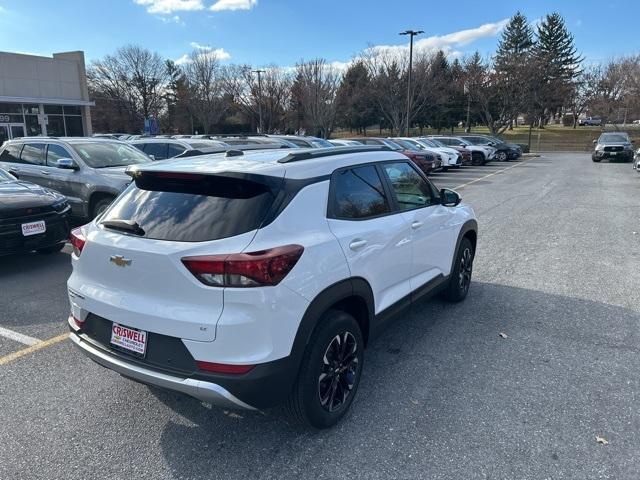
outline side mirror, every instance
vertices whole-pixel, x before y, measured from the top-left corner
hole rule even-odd
[[[460,195],[456,191],[449,189],[444,188],[440,190],[440,194],[441,204],[444,206],[449,206],[453,207],[459,205],[462,199]]]
[[[151,154],[148,155],[152,161],[155,161],[155,155]]]
[[[597,140],[595,139],[591,142],[594,144],[598,143],[597,142]]]
[[[64,169],[73,170],[77,170],[78,168],[77,164],[70,158],[62,158],[57,160],[56,164],[57,168]]]

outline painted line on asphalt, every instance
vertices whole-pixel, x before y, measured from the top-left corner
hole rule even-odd
[[[0,327],[0,336],[23,344],[30,346],[40,343],[40,340],[36,338],[16,332],[12,330]]]
[[[23,349],[4,356],[0,357],[0,366],[5,365],[19,358],[24,356],[38,351],[50,346],[61,342],[65,340],[69,337],[69,333],[65,333],[55,337],[42,341]]]
[[[479,181],[498,174],[506,171],[516,167],[525,163],[533,159],[539,157],[535,157],[523,160],[516,164],[495,172],[489,174],[466,183],[453,187],[453,189],[459,189],[464,188],[470,185]]]

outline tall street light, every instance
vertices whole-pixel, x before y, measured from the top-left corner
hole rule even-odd
[[[406,124],[406,136],[409,136],[410,120],[411,96],[412,63],[413,41],[414,36],[424,33],[424,31],[408,30],[398,33],[401,35],[410,35],[410,48],[409,63],[408,76],[407,99]]]
[[[265,70],[253,70],[252,73],[256,73],[258,76],[258,90],[259,90],[258,94],[259,98],[258,97],[259,118],[259,129],[258,133],[263,133],[263,129],[262,106],[262,97],[261,74],[266,72]]]

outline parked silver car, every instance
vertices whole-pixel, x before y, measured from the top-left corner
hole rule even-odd
[[[56,191],[66,196],[72,208],[73,215],[85,218],[93,218],[103,212],[132,180],[124,171],[128,165],[152,162],[149,157],[135,148],[121,141],[97,138],[77,137],[56,138],[50,137],[26,137],[5,142],[0,150],[0,167],[8,171],[20,179],[31,182]]]

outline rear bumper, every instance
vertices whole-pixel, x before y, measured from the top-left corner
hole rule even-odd
[[[74,332],[70,332],[70,338],[75,346],[91,359],[102,366],[110,369],[124,376],[140,382],[180,392],[209,403],[226,408],[234,408],[255,409],[237,398],[223,387],[215,383],[191,378],[183,378],[159,372],[125,361],[98,348],[83,339]]]

